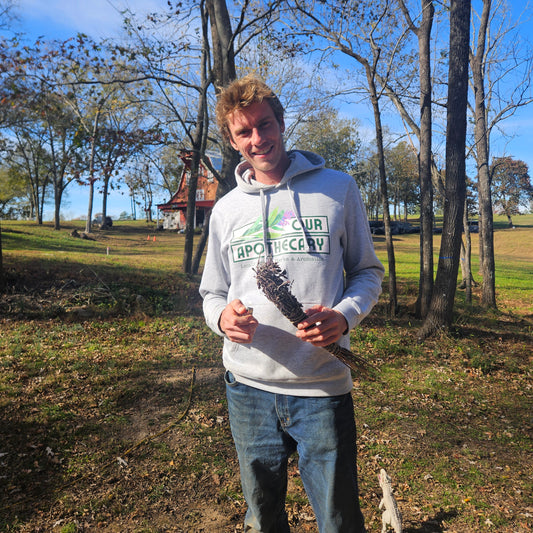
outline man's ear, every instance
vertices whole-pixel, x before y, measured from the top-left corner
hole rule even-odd
[[[280,130],[283,135],[285,131],[285,123],[283,118],[281,118],[280,123]]]
[[[239,150],[236,144],[233,140],[230,134],[228,138],[228,139],[232,147],[238,152],[239,152]]]

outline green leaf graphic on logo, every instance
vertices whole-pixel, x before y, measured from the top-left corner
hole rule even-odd
[[[261,218],[258,218],[242,235],[242,237],[248,236],[259,232],[262,231],[262,227]]]
[[[275,235],[271,233],[271,230],[281,230],[281,227],[279,227],[279,223],[284,217],[284,211],[279,212],[278,208],[275,208],[270,214],[268,218],[267,224],[269,231],[269,237],[276,237],[281,234],[276,233]],[[262,227],[262,220],[260,216],[242,235],[242,237],[247,237],[253,235],[258,237],[262,235],[263,228]]]
[[[284,212],[278,213],[278,209],[277,208],[269,215],[268,224],[269,229],[274,228],[278,225],[278,224],[283,218]]]

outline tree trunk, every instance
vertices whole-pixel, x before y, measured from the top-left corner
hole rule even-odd
[[[45,203],[44,201],[45,195],[43,190],[43,193],[40,205],[38,211],[38,224],[41,225],[43,224],[44,216],[44,207]]]
[[[207,115],[207,89],[210,83],[207,70],[207,51],[208,47],[207,26],[207,12],[202,5],[202,28],[204,43],[201,61],[201,84],[199,92],[198,110],[194,134],[191,139],[192,147],[192,154],[186,214],[185,244],[184,248],[183,267],[184,274],[193,274],[192,266],[194,241],[194,236],[196,213],[196,199],[198,175],[201,161],[205,152],[206,139],[208,130]]]
[[[466,191],[465,156],[467,96],[468,86],[468,62],[471,0],[451,0],[450,9],[450,45],[448,87],[446,148],[446,175],[443,231],[437,273],[429,311],[420,332],[420,337],[425,338],[442,329],[448,329],[452,322],[462,236],[462,222]]]
[[[474,129],[475,145],[478,179],[478,188],[480,219],[479,229],[480,247],[482,251],[480,255],[481,263],[481,273],[483,278],[481,304],[488,308],[496,308],[495,273],[494,243],[493,234],[493,220],[490,173],[489,168],[489,133],[487,125],[485,84],[484,75],[484,66],[486,42],[491,4],[491,0],[484,0],[476,52],[470,54],[470,61],[472,72],[475,97],[475,125]]]
[[[54,191],[54,230],[60,230],[60,213],[61,199],[62,195],[60,189],[61,184],[59,182],[58,175],[57,160],[55,150],[55,145],[53,141],[53,136],[52,129],[49,122],[47,130],[49,134],[50,140],[50,150],[52,162],[51,171],[53,179]]]
[[[54,193],[54,230],[60,230],[60,209],[61,205],[62,191],[55,188]]]
[[[91,233],[92,225],[92,216],[94,193],[94,182],[97,180],[94,178],[95,170],[94,165],[95,159],[96,141],[96,137],[98,130],[98,126],[100,114],[100,110],[97,110],[94,120],[91,142],[91,149],[89,165],[89,198],[85,231],[87,233]]]
[[[416,304],[416,314],[419,318],[423,318],[427,315],[432,296],[434,275],[433,252],[433,198],[432,175],[432,116],[431,99],[432,91],[431,76],[430,39],[434,13],[434,8],[432,0],[422,0],[422,22],[418,32],[420,75],[420,143],[419,162],[420,200],[420,265],[419,292]]]
[[[209,223],[211,211],[209,211],[206,216],[203,227],[201,236],[197,245],[192,264],[192,274],[198,274],[200,264],[201,260],[205,247],[207,243],[209,232]]]
[[[190,172],[189,186],[187,203],[186,216],[185,242],[183,264],[183,271],[188,274],[192,274],[192,262],[193,252],[195,216],[196,214],[196,196],[200,156],[198,149],[193,149]],[[196,126],[202,127],[200,123]],[[201,131],[197,133],[201,136]]]
[[[133,191],[131,193],[131,210],[132,220],[137,220],[136,213],[136,204],[135,195]]]
[[[213,72],[214,82],[217,95],[220,89],[236,79],[236,72],[232,28],[227,6],[225,0],[208,0],[207,5],[210,18],[213,55]],[[218,181],[217,198],[221,197],[236,186],[234,171],[240,159],[240,155],[236,152],[228,141],[223,138],[222,147],[222,167]]]
[[[226,86],[236,78],[235,56],[233,42],[234,37],[228,10],[225,0],[209,0],[207,4],[210,16],[213,51],[213,76],[217,94],[220,88]],[[241,157],[226,139],[222,141],[222,166],[217,193],[217,199],[236,187],[234,171]]]
[[[2,231],[1,222],[0,224],[0,292],[3,292],[5,288],[5,276],[3,266],[3,261],[2,240]]]
[[[389,288],[389,312],[391,316],[395,316],[398,308],[397,297],[397,289],[394,248],[392,238],[388,196],[388,192],[384,153],[383,142],[383,133],[382,128],[378,94],[376,89],[374,71],[368,62],[363,63],[365,68],[374,115],[378,161],[378,165],[380,177],[381,200],[382,200],[384,224],[388,260],[389,280],[388,284]]]
[[[216,86],[221,87],[225,86],[235,79],[236,75],[233,42],[232,28],[228,10],[225,0],[208,0],[206,5],[209,15],[212,40],[213,56],[213,69]]]
[[[217,94],[220,88],[227,85],[236,78],[236,73],[231,22],[225,0],[208,0],[205,5],[209,14],[213,55],[213,75]],[[217,176],[218,184],[216,196],[217,200],[236,186],[234,171],[240,159],[239,153],[235,151],[229,142],[223,139],[222,144],[222,169]],[[198,273],[202,255],[208,240],[210,212],[205,224],[192,261],[191,270],[194,275]]]
[[[107,229],[107,225],[106,221],[107,217],[107,204],[109,192],[109,184],[110,176],[104,175],[103,183],[102,198],[102,220],[101,224],[103,229]]]
[[[468,216],[468,211],[467,202],[465,201],[463,221],[465,239],[461,243],[461,248],[462,254],[461,259],[462,279],[461,288],[465,288],[465,303],[470,305],[472,302],[472,283],[473,279],[471,269],[471,237]]]
[[[91,233],[92,229],[92,217],[94,197],[94,184],[95,180],[91,178],[89,182],[89,195],[88,202],[87,217],[85,231],[87,233]]]

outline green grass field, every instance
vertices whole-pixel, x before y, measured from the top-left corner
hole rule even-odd
[[[82,222],[69,222],[59,231],[27,221],[2,223],[3,263],[7,286],[0,303],[0,531],[195,532],[241,532],[245,508],[240,491],[238,469],[226,413],[220,354],[222,342],[203,325],[197,278],[182,275],[183,235],[158,231],[143,222],[117,222],[111,231],[94,233],[94,240],[75,239],[71,229],[83,230]],[[458,290],[454,332],[418,343],[417,330],[421,324],[408,312],[416,298],[418,275],[418,235],[396,236],[395,243],[401,314],[392,320],[384,314],[386,293],[377,308],[352,335],[352,348],[375,362],[382,371],[371,381],[354,376],[354,396],[359,434],[361,501],[369,532],[381,532],[377,474],[382,466],[391,474],[406,533],[527,532],[533,528],[533,446],[532,355],[533,297],[533,215],[516,217],[514,230],[497,218],[495,235],[498,312],[480,309],[475,292],[473,305],[467,306]],[[290,462],[287,507],[294,533],[318,531],[298,475],[296,458]],[[377,237],[376,249],[385,262],[385,243]],[[477,256],[477,235],[473,235],[473,252]],[[477,257],[472,258],[477,282]],[[441,242],[435,237],[435,256]]]

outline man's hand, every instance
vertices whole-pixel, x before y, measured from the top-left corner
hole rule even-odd
[[[298,329],[296,336],[305,341],[311,343],[316,346],[323,347],[339,340],[348,327],[345,317],[339,312],[323,306],[317,305],[305,311],[310,316],[298,324]]]
[[[251,343],[257,327],[258,323],[249,310],[238,298],[229,303],[222,312],[219,321],[219,327],[232,342],[239,343]]]

